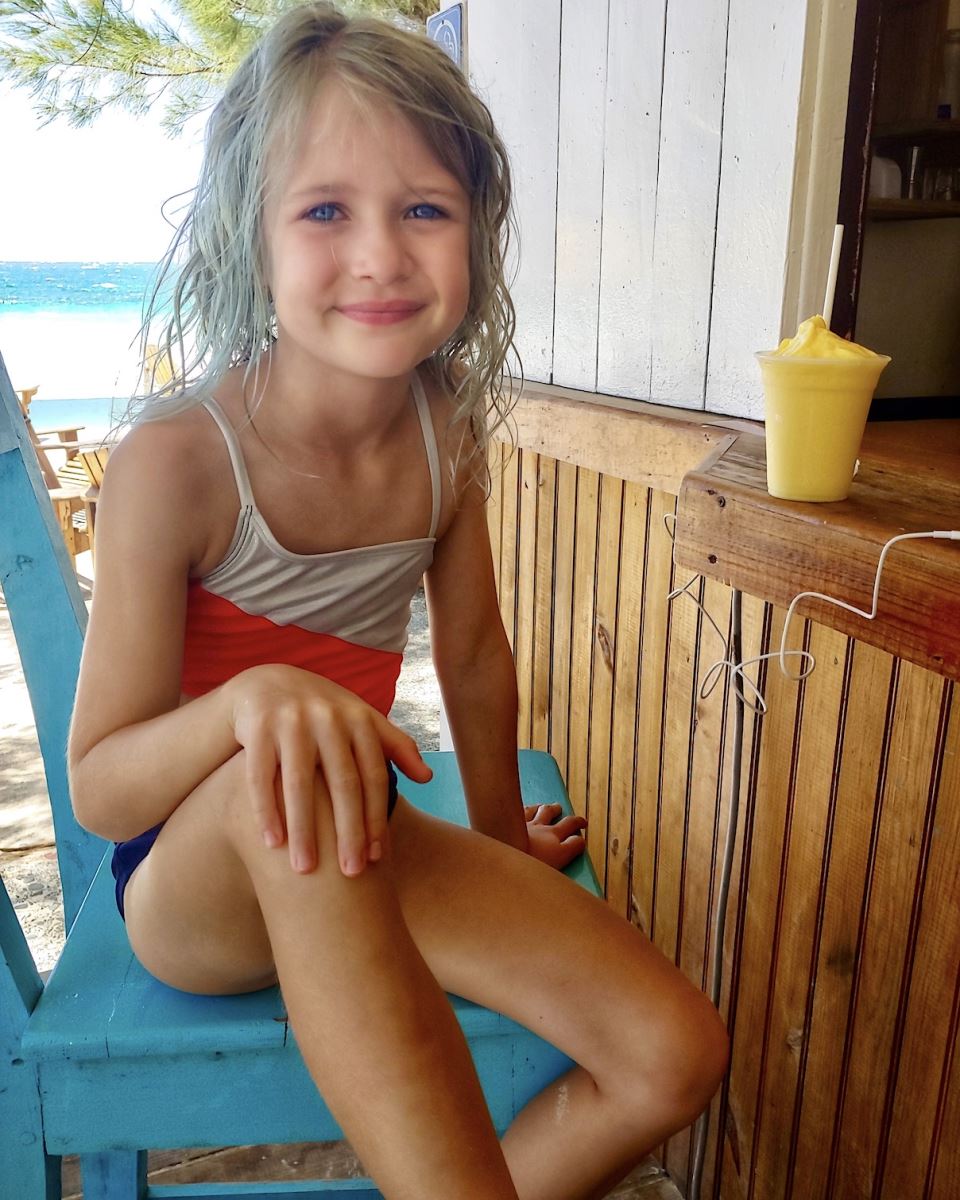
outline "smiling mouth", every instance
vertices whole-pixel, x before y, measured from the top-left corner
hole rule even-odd
[[[424,305],[407,302],[393,302],[385,301],[356,305],[343,306],[337,310],[341,315],[358,322],[373,325],[382,325],[398,323],[410,318],[423,309]]]

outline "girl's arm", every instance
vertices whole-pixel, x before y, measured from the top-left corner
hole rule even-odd
[[[114,840],[129,838],[166,819],[181,800],[238,749],[222,694],[218,691],[180,709],[180,679],[187,578],[204,549],[202,474],[192,469],[195,452],[179,425],[166,422],[135,428],[113,452],[98,502],[96,592],[83,651],[69,747],[72,800],[79,821],[94,832]]]
[[[313,805],[313,774],[320,763],[332,796],[341,862],[349,875],[363,869],[368,847],[385,836],[386,783],[385,752],[412,778],[429,777],[413,741],[351,693],[308,672],[280,665],[251,668],[207,695],[181,705],[180,689],[188,576],[203,557],[216,498],[209,494],[211,476],[203,442],[191,422],[145,425],[132,432],[112,456],[98,506],[98,557],[94,604],[83,654],[69,748],[72,797],[79,822],[104,837],[123,841],[166,819],[182,800],[240,748],[247,750],[248,788],[253,815],[267,844],[280,845],[288,828],[290,858],[298,870],[311,870],[316,862]],[[283,814],[279,813],[275,779],[283,780]]]
[[[471,827],[561,867],[584,849],[578,831],[586,823],[575,816],[553,824],[527,819],[521,797],[517,758],[517,691],[515,667],[498,606],[482,489],[475,481],[468,484],[452,522],[439,543],[425,580],[434,660],[461,772]]]

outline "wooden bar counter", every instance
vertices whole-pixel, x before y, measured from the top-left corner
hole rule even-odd
[[[700,1200],[958,1200],[960,1185],[960,692],[956,686],[960,616],[960,542],[913,541],[894,546],[883,577],[878,621],[866,622],[829,607],[800,609],[789,642],[814,654],[817,668],[799,685],[766,660],[749,669],[766,701],[766,711],[747,710],[734,798],[734,704],[728,675],[707,695],[703,686],[728,651],[734,587],[741,591],[744,659],[778,649],[788,601],[800,590],[821,590],[868,609],[879,550],[892,533],[960,527],[960,424],[879,425],[869,430],[859,480],[845,505],[793,505],[767,498],[757,426],[541,386],[526,389],[516,413],[516,445],[494,444],[489,524],[502,613],[518,667],[521,743],[554,753],[576,806],[589,819],[588,848],[610,904],[634,923],[701,988],[709,977],[722,852],[735,801],[739,810],[719,1006],[733,1038],[729,1076],[712,1107]],[[686,1195],[693,1141],[683,1133],[658,1150],[661,1160]]]
[[[861,465],[847,501],[835,503],[801,503],[774,498],[767,494],[763,434],[743,434],[684,477],[678,506],[675,555],[677,564],[783,606],[801,591],[816,590],[870,612],[878,556],[889,538],[906,532],[960,530],[960,421],[885,422],[869,426],[861,453]],[[818,601],[802,601],[801,613],[954,680],[960,680],[960,542],[927,539],[897,543],[889,552],[881,582],[876,619],[871,621]]]

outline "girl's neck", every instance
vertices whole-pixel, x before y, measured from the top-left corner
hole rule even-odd
[[[308,364],[308,370],[299,369],[276,349],[262,364],[258,379],[252,376],[244,391],[244,407],[253,417],[260,433],[280,439],[285,443],[301,441],[332,448],[348,447],[354,451],[364,445],[375,444],[387,436],[410,402],[411,376],[407,375],[396,379],[370,379]]]

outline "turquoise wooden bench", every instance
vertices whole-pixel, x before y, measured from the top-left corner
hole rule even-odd
[[[46,986],[41,980],[6,891],[0,886],[0,1200],[59,1200],[61,1155],[81,1155],[85,1200],[144,1200],[145,1196],[209,1200],[226,1196],[298,1200],[308,1195],[368,1198],[380,1195],[368,1181],[146,1187],[146,1149],[318,1141],[342,1136],[302,1065],[277,988],[231,998],[193,997],[155,982],[135,961],[114,904],[108,845],[76,825],[68,796],[64,751],[86,617],[86,611],[3,363],[0,359],[0,583],[10,613],[37,724],[54,818],[67,932],[66,946]],[[503,1016],[450,997],[469,1042],[496,1126],[502,1131],[527,1100],[570,1065],[565,1056]],[[405,783],[404,790],[416,804],[444,818],[466,823],[458,772],[452,754],[428,754],[435,778],[426,787]],[[520,762],[527,803],[560,802],[570,811],[558,769],[548,755],[523,751]],[[585,858],[569,870],[578,882],[597,894],[597,880]]]

